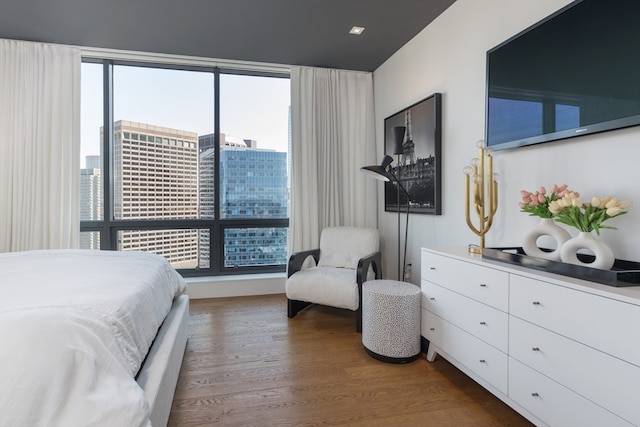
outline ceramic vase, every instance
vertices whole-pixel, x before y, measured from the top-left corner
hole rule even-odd
[[[561,261],[560,250],[564,243],[571,239],[571,235],[565,229],[561,227],[550,218],[541,218],[540,223],[524,235],[524,241],[522,246],[525,253],[530,256],[555,261]],[[549,236],[555,240],[556,244],[555,250],[549,251],[551,252],[541,250],[537,245],[537,239],[542,236]]]
[[[606,270],[610,270],[614,264],[615,260],[614,254],[608,245],[594,236],[589,232],[580,232],[577,236],[567,241],[561,248],[561,260],[567,263]],[[595,256],[594,262],[584,262],[577,258],[577,254],[580,249],[586,249],[592,252]]]

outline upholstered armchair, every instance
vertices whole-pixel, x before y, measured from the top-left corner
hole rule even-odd
[[[362,332],[362,285],[366,280],[382,278],[381,255],[379,248],[379,233],[377,229],[349,227],[330,227],[321,231],[320,248],[293,253],[289,259],[286,286],[286,293],[288,301],[288,317],[293,318],[299,312],[312,304],[324,305],[356,311],[356,332]],[[310,256],[316,264],[304,269],[305,262]]]

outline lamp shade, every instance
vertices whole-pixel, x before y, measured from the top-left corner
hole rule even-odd
[[[370,166],[361,167],[361,171],[369,176],[369,177],[384,181],[391,181],[391,177],[390,177],[385,169],[378,165]]]
[[[385,181],[393,181],[392,175],[387,171],[387,167],[393,162],[393,158],[389,155],[385,155],[380,165],[367,166],[361,167],[361,171],[366,174],[370,177],[380,180]]]

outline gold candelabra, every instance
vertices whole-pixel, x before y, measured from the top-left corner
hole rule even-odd
[[[478,148],[478,158],[471,159],[471,166],[466,166],[463,170],[465,174],[465,193],[466,197],[465,206],[465,214],[467,224],[472,231],[481,238],[479,247],[473,246],[469,246],[469,252],[474,253],[481,253],[485,243],[484,238],[485,234],[489,231],[498,205],[498,186],[497,182],[498,174],[493,174],[492,150],[486,147],[484,140],[479,140],[476,145]],[[473,202],[474,210],[479,218],[479,222],[477,227],[472,223],[470,215],[470,202],[472,196]],[[470,181],[473,181],[473,193],[470,192]],[[485,173],[485,163],[486,165],[486,176]]]

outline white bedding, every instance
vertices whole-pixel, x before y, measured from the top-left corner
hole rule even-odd
[[[114,426],[149,426],[149,408],[142,391],[134,379],[161,323],[170,309],[173,299],[185,291],[185,282],[162,256],[140,252],[77,251],[40,251],[0,254],[0,426],[86,426],[91,425]]]

